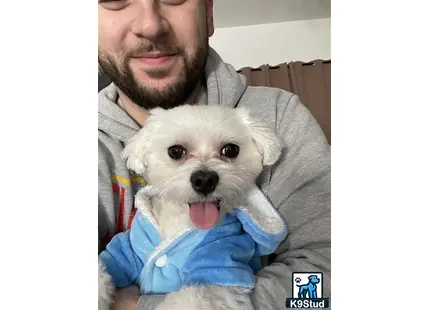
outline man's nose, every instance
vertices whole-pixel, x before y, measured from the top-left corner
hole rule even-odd
[[[159,6],[158,1],[150,0],[141,0],[136,2],[136,14],[132,26],[132,31],[136,36],[140,38],[144,38],[150,40],[154,40],[158,37],[167,32],[169,25],[167,20],[163,16]]]

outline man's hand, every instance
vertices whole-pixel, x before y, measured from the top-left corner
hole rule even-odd
[[[140,296],[140,292],[137,286],[133,285],[128,287],[116,290],[115,293],[114,301],[110,309],[111,310],[136,310],[137,308],[137,304]]]

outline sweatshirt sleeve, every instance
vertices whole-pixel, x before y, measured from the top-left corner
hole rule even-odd
[[[110,274],[114,283],[117,288],[122,288],[130,285],[136,282],[143,267],[143,263],[134,252],[131,247],[129,235],[130,230],[125,232],[119,233],[113,237],[111,241],[103,252],[99,256],[106,267],[106,271]]]
[[[286,102],[278,101],[278,110],[277,133],[285,142],[286,150],[279,162],[272,169],[270,176],[270,182],[267,194],[270,200],[287,222],[289,233],[286,239],[281,243],[276,252],[276,259],[272,264],[264,268],[257,274],[256,287],[251,299],[255,309],[285,309],[285,298],[292,297],[293,288],[292,283],[293,272],[323,272],[323,293],[325,298],[330,298],[331,260],[330,212],[331,182],[330,147],[319,125],[305,106],[300,102],[298,97],[294,95]]]

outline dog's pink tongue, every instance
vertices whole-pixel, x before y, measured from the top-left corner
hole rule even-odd
[[[196,227],[202,229],[208,229],[214,226],[218,220],[219,212],[215,203],[209,202],[205,202],[203,203],[194,203],[190,205],[189,215],[191,220]]]

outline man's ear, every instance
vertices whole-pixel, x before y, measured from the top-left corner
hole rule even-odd
[[[141,175],[145,172],[147,167],[148,145],[148,135],[146,130],[142,129],[133,136],[127,143],[124,149],[121,154],[122,159],[126,160],[126,165],[128,169],[133,171]]]
[[[257,147],[259,151],[262,156],[262,162],[263,166],[272,165],[276,163],[280,156],[284,147],[284,144],[280,138],[276,135],[274,131],[255,118],[251,117],[250,112],[246,108],[242,107],[236,108],[237,112],[249,129],[251,134],[252,139]]]
[[[212,37],[212,36],[214,33],[214,29],[213,10],[213,0],[205,0],[206,2],[206,8],[207,24],[207,28],[208,34],[207,32],[208,37]]]

